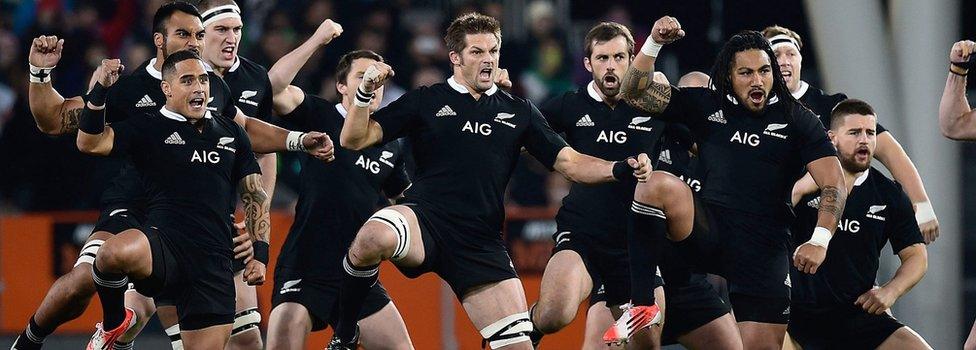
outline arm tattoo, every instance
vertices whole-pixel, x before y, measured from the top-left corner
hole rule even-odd
[[[245,224],[247,231],[251,236],[252,240],[270,242],[270,199],[267,195],[261,184],[261,178],[260,174],[251,174],[241,180],[240,193],[244,207],[245,217]]]
[[[822,187],[821,191],[821,198],[819,211],[823,213],[827,213],[834,216],[835,220],[839,220],[842,216],[846,200],[846,193],[839,190],[836,186],[830,185]]]
[[[83,111],[83,108],[78,108],[74,109],[66,110],[62,109],[61,116],[61,132],[62,134],[74,132],[78,130],[79,126],[79,118]]]
[[[643,112],[654,114],[663,112],[671,100],[671,85],[654,82],[651,76],[652,72],[641,71],[631,67],[626,73],[622,83],[622,93],[624,101]]]

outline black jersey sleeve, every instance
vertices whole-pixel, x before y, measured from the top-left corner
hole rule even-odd
[[[701,121],[706,117],[703,113],[702,106],[713,103],[707,99],[713,99],[714,91],[706,88],[679,88],[671,85],[671,99],[663,112],[652,116],[656,118],[671,122],[681,123],[693,128],[699,125]]]
[[[229,123],[237,134],[237,153],[232,174],[234,183],[238,182],[245,177],[252,174],[260,174],[261,170],[258,164],[249,139],[244,129],[235,123]]]
[[[411,183],[406,171],[405,161],[405,157],[401,155],[396,162],[392,171],[388,177],[385,180],[383,184],[383,191],[386,196],[392,198],[401,194]],[[403,148],[401,140],[396,140],[396,142],[401,144],[400,148],[402,153]]]
[[[273,104],[272,87],[269,79],[267,75],[263,75],[263,85],[266,92],[263,97],[258,106],[257,113],[254,117],[259,119],[270,123],[272,121],[271,117]]]
[[[799,105],[794,110],[795,117],[793,123],[795,126],[793,130],[795,137],[795,144],[799,152],[801,160],[804,165],[821,158],[836,155],[836,151],[834,147],[831,143],[821,122],[811,111]]]
[[[562,94],[548,100],[540,106],[540,111],[555,132],[560,133],[566,131],[568,127],[565,122],[564,107],[565,98],[566,94]]]
[[[409,91],[387,106],[375,112],[371,117],[375,121],[379,124],[383,131],[381,145],[403,137],[407,136],[411,129],[417,127],[420,115],[418,107],[422,99],[421,95],[426,93],[427,88],[420,88],[420,89]]]
[[[528,127],[522,136],[521,143],[532,156],[549,169],[552,170],[558,154],[564,147],[568,147],[567,142],[552,129],[540,111],[530,101],[526,101],[530,114]]]
[[[149,127],[146,125],[149,117],[158,117],[156,116],[148,116],[144,118],[140,117],[130,118],[110,124],[114,134],[113,143],[113,147],[111,151],[111,156],[123,156],[141,152],[142,142],[149,138]]]
[[[309,118],[312,113],[314,113],[315,108],[312,106],[314,97],[306,94],[303,90],[302,92],[305,96],[303,100],[296,108],[286,115],[282,116],[282,119],[287,122],[287,125],[297,131],[309,131],[311,127],[310,128]]]
[[[901,187],[895,184],[894,189],[889,202],[889,210],[884,227],[885,235],[888,239],[891,245],[893,254],[896,254],[907,247],[917,243],[924,243],[923,237],[915,217],[914,209],[910,200]]]

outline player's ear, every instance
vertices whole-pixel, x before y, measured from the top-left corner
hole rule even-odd
[[[164,80],[160,82],[161,86],[161,89],[163,92],[165,96],[170,97],[172,96],[171,91],[172,93],[171,88],[168,82]]]
[[[452,65],[457,66],[462,64],[460,54],[455,51],[450,51],[449,54],[449,58],[452,64]]]
[[[827,134],[832,143],[836,148],[836,134],[833,129],[829,129],[828,131],[827,129]]]
[[[336,88],[336,89],[340,96],[344,96],[346,93],[348,89],[347,85],[337,80],[335,84]]]
[[[583,60],[584,66],[587,71],[592,73],[593,71],[591,63],[589,57],[584,57]]]
[[[153,38],[154,44],[157,49],[161,49],[164,47],[165,41],[164,35],[160,33],[153,33]]]

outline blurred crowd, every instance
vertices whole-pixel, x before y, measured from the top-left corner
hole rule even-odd
[[[585,85],[592,78],[582,65],[582,36],[597,21],[610,20],[626,24],[634,31],[639,47],[653,19],[667,13],[681,19],[689,37],[664,51],[663,70],[673,77],[691,70],[708,70],[720,41],[741,29],[759,29],[771,24],[781,24],[808,33],[801,0],[777,1],[773,0],[749,1],[756,4],[750,11],[725,5],[722,0],[693,0],[680,2],[661,0],[635,1],[506,0],[490,1],[426,0],[237,0],[243,10],[245,28],[240,54],[268,67],[308,37],[327,18],[343,24],[345,32],[311,59],[293,83],[308,91],[334,101],[336,97],[332,73],[340,55],[355,48],[374,50],[384,56],[397,72],[392,84],[388,84],[384,102],[393,100],[408,89],[444,81],[451,72],[442,36],[447,24],[456,15],[476,10],[497,17],[503,24],[502,68],[508,68],[515,84],[514,92],[539,104],[554,95]],[[76,151],[72,137],[52,138],[37,132],[27,106],[27,54],[31,39],[39,35],[57,35],[65,40],[63,57],[54,73],[54,87],[66,97],[83,94],[91,73],[103,57],[118,57],[130,70],[156,54],[151,39],[151,17],[163,0],[0,0],[0,211],[59,210],[96,209],[99,195],[114,174],[99,169],[99,162]],[[509,203],[530,206],[556,205],[568,190],[568,184],[533,161],[522,161],[510,185]],[[287,207],[294,199],[299,163],[292,154],[279,157],[279,182],[275,205]],[[803,77],[816,83],[816,72],[805,72]],[[804,67],[816,67],[812,54]]]

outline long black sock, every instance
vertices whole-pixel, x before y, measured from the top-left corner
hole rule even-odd
[[[343,260],[344,274],[340,290],[339,307],[339,320],[335,329],[335,336],[344,341],[350,341],[355,335],[361,309],[369,290],[378,281],[378,264],[364,267],[353,266],[347,255]]]
[[[125,275],[113,273],[108,273],[100,271],[96,262],[93,266],[93,278],[96,285],[96,290],[101,302],[103,313],[103,322],[102,329],[107,330],[111,330],[116,328],[121,324],[125,317],[124,300],[124,294],[127,288],[128,281]]]
[[[631,302],[635,305],[648,306],[655,304],[654,291],[654,278],[662,248],[666,238],[667,226],[666,218],[662,210],[646,204],[634,201],[628,219],[628,247],[630,264],[631,284]]]
[[[53,329],[45,328],[37,324],[37,323],[33,315],[29,321],[29,323],[22,333],[18,337],[13,347],[15,349],[21,350],[34,349],[40,349],[46,336],[53,332]]]

